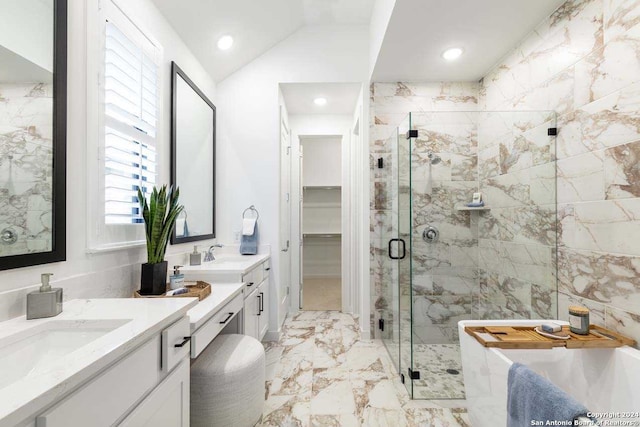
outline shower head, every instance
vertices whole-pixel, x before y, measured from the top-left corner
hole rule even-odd
[[[427,154],[428,159],[430,160],[430,164],[433,165],[439,164],[441,161],[442,160],[440,156],[437,155],[431,151],[430,150]]]

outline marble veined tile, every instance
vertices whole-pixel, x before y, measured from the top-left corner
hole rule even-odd
[[[343,363],[330,367],[312,369],[312,381],[297,392],[290,390],[290,394],[274,394],[267,389],[265,409],[261,426],[287,427],[292,426],[397,426],[420,425],[425,419],[438,425],[466,426],[466,411],[461,408],[448,409],[433,405],[426,407],[410,400],[385,347],[380,341],[362,341],[358,339],[348,348],[339,343],[335,343],[335,354],[342,357]],[[326,337],[337,337],[344,329],[357,330],[357,319],[338,312],[302,312],[285,320],[284,330],[294,336],[299,335],[312,324],[315,324],[313,342],[320,346],[327,345]],[[291,364],[280,357],[285,347],[281,342],[265,344],[266,349],[269,380],[284,382],[287,378],[281,378],[279,372],[286,372],[279,364]],[[301,356],[298,364],[304,363],[304,355],[292,348],[288,354]],[[290,346],[306,346],[308,342],[304,341]],[[410,425],[408,416],[414,421]]]
[[[638,342],[640,338],[640,314],[629,312],[612,307],[606,306],[605,310],[606,312],[605,327],[613,330],[625,336],[633,338]],[[636,348],[640,348],[640,344],[636,343]]]
[[[604,0],[604,39],[605,43],[625,35],[630,32],[636,32],[640,30],[640,9],[636,0]]]
[[[570,246],[578,249],[634,255],[640,255],[640,199],[621,199],[593,202],[579,203],[574,206],[574,219],[573,242]]]
[[[561,159],[557,162],[557,197],[558,203],[563,203],[583,201],[603,200],[605,195],[604,162],[604,152],[600,151],[595,151],[572,157]]]
[[[559,280],[559,289],[564,292],[594,301],[632,311],[640,308],[640,285],[636,279],[640,274],[640,257],[628,255],[618,255],[587,251],[577,250],[561,247],[558,252]]]
[[[266,398],[262,422],[258,424],[261,427],[306,427],[310,425],[310,396],[294,395],[273,395]]]
[[[640,169],[637,167],[640,162],[640,140],[636,142],[622,145],[607,149],[604,153],[604,178],[606,190],[606,198],[609,199],[640,197]],[[638,124],[640,131],[640,120]]]
[[[594,51],[575,65],[576,100],[576,106],[598,100],[632,84],[640,81],[640,55],[640,31],[634,32],[628,32],[611,40],[602,48]]]

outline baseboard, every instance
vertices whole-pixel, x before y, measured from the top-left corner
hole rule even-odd
[[[279,341],[281,336],[281,331],[272,331],[268,330],[265,334],[263,341]]]

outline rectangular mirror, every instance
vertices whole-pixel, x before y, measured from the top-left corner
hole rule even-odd
[[[66,70],[67,0],[0,0],[0,270],[61,261],[65,260],[66,159]]]
[[[215,156],[216,110],[215,106],[184,72],[172,61],[172,99],[171,144],[172,151],[171,180],[172,185],[180,190],[180,203],[186,208],[178,219],[170,242],[174,244],[215,238]]]

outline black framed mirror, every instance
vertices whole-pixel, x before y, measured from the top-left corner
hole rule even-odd
[[[0,270],[64,261],[66,256],[66,122],[67,86],[67,0],[42,0],[20,1],[0,0],[0,9],[5,17],[2,21],[3,30],[0,39],[0,142]]]
[[[184,205],[184,211],[178,219],[171,240],[171,244],[177,244],[215,238],[215,155],[216,133],[216,107],[176,63],[172,61],[171,108],[171,184],[180,190],[180,204]]]

